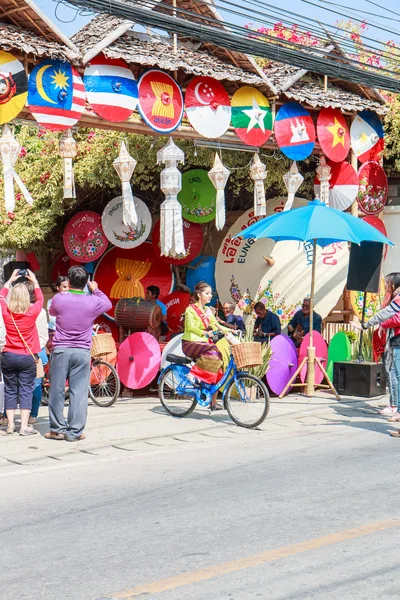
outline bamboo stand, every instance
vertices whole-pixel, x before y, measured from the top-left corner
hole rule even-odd
[[[307,350],[307,357],[305,357],[283,391],[279,396],[280,399],[284,397],[290,387],[303,387],[304,383],[298,384],[294,383],[303,367],[307,364],[306,396],[313,397],[315,392],[316,387],[331,389],[337,400],[340,401],[341,399],[327,373],[318,357],[315,356],[315,348],[313,344],[313,322],[314,302],[315,284],[316,262],[316,240],[313,240],[313,252],[312,273],[311,284],[310,307],[310,344]],[[315,362],[321,370],[328,384],[315,384]]]

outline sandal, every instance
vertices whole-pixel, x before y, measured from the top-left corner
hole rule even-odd
[[[396,411],[393,415],[393,416],[388,419],[388,422],[396,422],[400,421],[400,413],[399,413]]]
[[[390,436],[393,437],[400,438],[400,430],[396,430],[398,431],[394,431],[390,432]]]
[[[37,417],[34,417],[30,416],[28,422],[28,424],[33,425],[31,424],[36,424],[37,422]]]
[[[79,435],[81,436],[76,437],[72,437],[65,434],[64,439],[68,442],[76,442],[81,441],[86,439],[86,435],[84,434]]]
[[[217,404],[215,405],[210,407],[211,412],[224,410],[223,406],[219,404]]]
[[[8,426],[6,432],[6,434],[10,435],[14,434],[15,430],[15,426]]]
[[[44,437],[45,439],[58,440],[64,440],[64,434],[60,433],[56,433],[51,431],[44,433]]]
[[[22,429],[21,427],[19,434],[21,436],[29,436],[33,435],[38,434],[38,431],[32,428]]]

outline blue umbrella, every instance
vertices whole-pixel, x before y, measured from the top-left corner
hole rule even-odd
[[[307,386],[307,395],[314,395],[314,359],[322,367],[315,355],[315,350],[313,346],[313,313],[316,258],[316,245],[324,247],[333,243],[346,241],[358,244],[364,241],[377,242],[393,246],[392,242],[375,228],[361,219],[355,217],[350,214],[329,207],[324,203],[318,200],[314,200],[305,207],[285,211],[263,219],[242,231],[234,237],[253,238],[270,238],[276,241],[294,240],[313,243],[313,257],[310,302],[310,345],[308,357]],[[328,381],[335,394],[337,395],[328,377]]]

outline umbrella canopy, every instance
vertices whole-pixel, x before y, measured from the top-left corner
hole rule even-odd
[[[246,239],[253,238],[268,238],[278,241],[288,240],[311,241],[322,247],[338,242],[347,241],[359,244],[363,241],[374,241],[393,246],[392,242],[375,228],[364,221],[347,213],[329,207],[317,200],[308,203],[306,207],[294,209],[265,218],[247,228],[235,236]]]

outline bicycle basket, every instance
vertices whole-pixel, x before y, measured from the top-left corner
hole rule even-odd
[[[114,352],[116,347],[115,342],[111,333],[105,333],[101,334],[92,336],[91,356],[96,356],[109,353]]]
[[[231,347],[232,353],[236,364],[239,369],[248,368],[254,367],[262,365],[262,347],[261,343],[257,342],[244,342]]]

